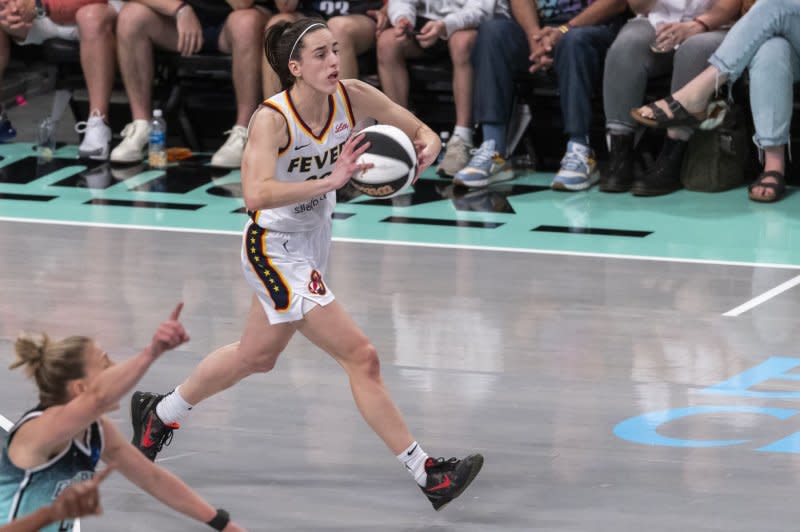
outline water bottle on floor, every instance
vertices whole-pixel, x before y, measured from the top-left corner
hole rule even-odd
[[[55,137],[55,122],[48,116],[40,123],[38,135],[37,150],[39,159],[47,161],[52,160],[56,146]]]
[[[153,113],[153,118],[150,124],[149,144],[148,153],[148,163],[151,168],[164,168],[167,166],[166,137],[167,126],[160,109],[155,109]]]

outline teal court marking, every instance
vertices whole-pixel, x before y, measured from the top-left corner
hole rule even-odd
[[[337,204],[333,236],[338,240],[544,253],[551,253],[800,268],[800,220],[791,212],[796,208],[791,193],[786,201],[770,205],[748,202],[744,188],[713,195],[683,191],[659,198],[635,198],[628,194],[604,194],[594,190],[578,193],[555,192],[547,188],[553,174],[534,173],[478,191],[460,190],[428,171],[410,194],[383,203],[362,196]],[[246,221],[241,202],[238,171],[212,171],[203,157],[171,167],[168,173],[143,166],[123,168],[75,160],[76,146],[60,147],[52,163],[37,165],[32,144],[0,145],[0,219],[102,225],[185,231],[239,233]]]

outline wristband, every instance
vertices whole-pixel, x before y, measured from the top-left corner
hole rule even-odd
[[[182,1],[174,12],[173,14],[173,18],[177,18],[178,15],[182,9],[188,6],[188,4],[186,2]]]
[[[692,19],[692,20],[702,26],[705,32],[709,32],[710,30],[710,26],[698,17],[696,17]]]
[[[217,512],[214,518],[207,522],[206,524],[212,528],[218,531],[222,531],[226,528],[230,521],[230,517],[227,511],[221,509],[217,509]]]

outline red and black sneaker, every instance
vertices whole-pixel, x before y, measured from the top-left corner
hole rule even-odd
[[[173,436],[173,430],[179,429],[180,425],[176,423],[167,425],[163,423],[156,413],[156,405],[166,396],[158,394],[137,391],[133,395],[131,401],[131,414],[134,433],[132,444],[140,450],[149,460],[154,461],[157,455],[163,447],[170,444]]]
[[[481,470],[484,460],[482,454],[472,454],[461,460],[454,458],[447,460],[443,458],[427,458],[425,465],[427,479],[426,486],[421,488],[432,504],[435,510],[439,511],[447,504],[461,494],[470,484]]]

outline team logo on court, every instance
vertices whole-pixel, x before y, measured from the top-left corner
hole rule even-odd
[[[316,270],[312,270],[311,275],[311,279],[308,285],[308,288],[311,293],[316,295],[323,296],[325,295],[327,291],[323,281],[320,273]]]

